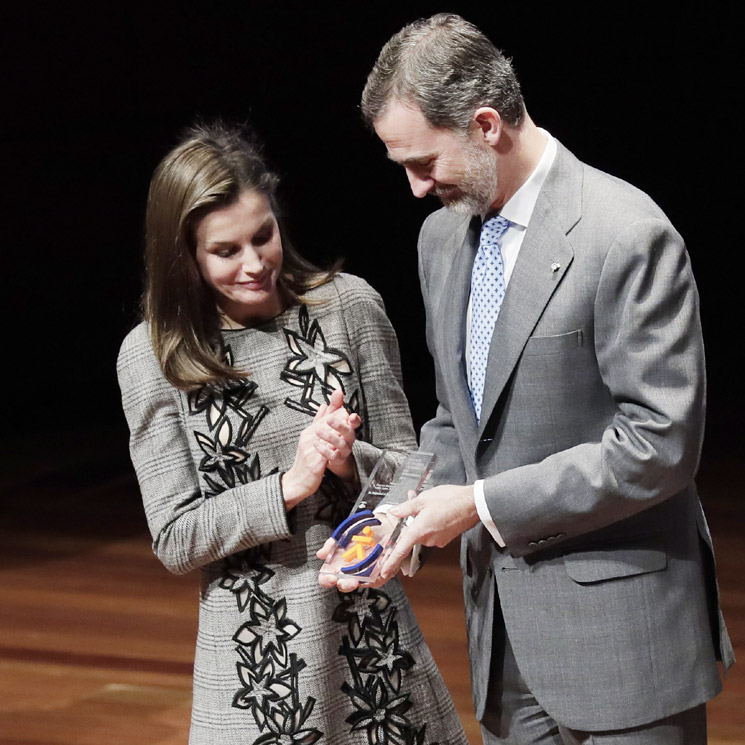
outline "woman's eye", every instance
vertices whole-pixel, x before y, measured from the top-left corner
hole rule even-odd
[[[274,233],[273,228],[268,228],[270,229],[263,230],[256,235],[253,240],[254,245],[258,246],[262,246],[268,243],[272,238]]]
[[[216,256],[223,258],[230,258],[234,256],[238,250],[236,246],[233,246],[220,249],[216,252]]]

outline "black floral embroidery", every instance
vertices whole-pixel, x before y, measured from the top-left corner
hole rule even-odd
[[[238,675],[244,687],[235,693],[233,704],[236,708],[249,709],[260,727],[266,727],[266,710],[270,710],[277,702],[290,696],[292,692],[292,686],[287,684],[284,678],[277,675],[271,661],[267,661],[264,666],[257,666],[241,662],[237,663]]]
[[[225,574],[218,584],[224,589],[231,591],[235,596],[239,610],[244,611],[248,605],[249,600],[254,596],[261,599],[265,604],[271,604],[271,598],[263,593],[260,587],[274,576],[274,572],[259,560],[269,558],[269,546],[262,545],[228,557],[225,561]]]
[[[246,484],[261,477],[261,471],[258,455],[251,456],[245,448],[260,423],[270,409],[262,405],[252,414],[245,408],[259,386],[252,380],[232,381],[220,387],[208,385],[190,393],[188,397],[190,415],[205,414],[209,432],[212,436],[195,430],[194,434],[203,456],[198,467],[208,488],[205,492],[205,497],[212,497],[239,484]],[[227,364],[233,365],[232,349],[226,345],[224,359]],[[230,411],[237,417],[238,428],[234,435],[234,424],[229,416]]]
[[[326,522],[335,527],[349,515],[357,497],[357,493],[353,491],[338,477],[330,471],[326,471],[319,489],[317,493],[319,505],[314,515],[315,519]]]
[[[306,305],[301,305],[298,313],[299,333],[287,328],[283,329],[288,345],[292,354],[280,375],[285,382],[302,389],[298,399],[288,398],[284,401],[288,407],[313,416],[321,404],[328,401],[333,390],[338,389],[345,391],[343,379],[352,374],[351,364],[343,352],[327,345],[323,332],[317,319],[311,322]]]
[[[203,477],[210,489],[205,492],[205,497],[210,497],[215,496],[228,488],[234,487],[236,483],[245,484],[258,480],[261,476],[261,469],[258,454],[255,454],[252,458],[241,463],[233,462],[229,462],[226,467],[223,463],[221,469],[217,469],[223,479],[224,484],[219,483],[207,475]],[[275,473],[278,469],[275,468],[267,474]]]
[[[346,682],[341,686],[354,708],[354,712],[346,718],[353,731],[366,731],[369,745],[424,745],[426,724],[419,726],[407,715],[412,706],[409,695],[403,689],[403,672],[413,667],[416,663],[409,652],[400,646],[396,611],[386,593],[373,588],[364,588],[348,594],[339,593],[340,601],[333,614],[333,620],[347,625],[348,635],[343,637],[339,653],[347,658],[352,682]]]
[[[335,609],[332,617],[334,621],[347,623],[352,643],[356,646],[360,644],[365,627],[372,623],[376,623],[376,619],[380,619],[390,605],[390,599],[385,593],[369,588],[364,588],[348,594],[339,594],[340,603]]]
[[[270,659],[257,667],[246,649],[238,647],[244,661],[237,664],[240,679],[245,686],[234,695],[233,706],[250,710],[261,731],[268,730],[254,741],[254,745],[310,745],[322,737],[322,732],[315,728],[307,728],[305,724],[315,705],[315,699],[311,696],[301,705],[298,694],[298,675],[305,666],[304,661],[291,654],[286,667],[278,672]]]
[[[220,582],[220,586],[234,593],[240,612],[248,612],[248,619],[233,636],[240,659],[236,665],[241,686],[233,697],[233,706],[250,711],[262,734],[253,745],[313,745],[323,734],[319,729],[306,727],[306,722],[315,705],[315,698],[308,696],[304,703],[300,699],[299,673],[306,667],[305,661],[289,650],[288,643],[301,632],[300,626],[288,617],[286,599],[275,600],[260,588],[275,574],[260,560],[269,557],[260,546],[226,560],[226,574]]]
[[[231,444],[232,432],[230,421],[226,419],[214,440],[196,430],[194,434],[204,455],[198,467],[200,471],[210,473],[217,472],[228,487],[233,487],[241,467],[249,459],[249,453]]]
[[[357,710],[345,720],[352,725],[352,731],[366,728],[369,744],[376,745],[387,743],[406,743],[406,731],[409,727],[409,722],[405,715],[411,704],[407,695],[393,696],[380,679],[370,675],[360,688],[354,688],[345,683],[342,688],[352,700]]]
[[[251,650],[251,657],[255,660],[267,661],[271,659],[284,668],[288,663],[288,652],[286,642],[295,637],[300,632],[300,627],[288,618],[286,602],[284,598],[267,606],[258,597],[252,597],[249,606],[250,620],[243,624],[232,638],[238,643]]]
[[[314,745],[325,733],[308,723],[317,702],[313,696],[302,697],[300,675],[307,663],[292,650],[302,629],[289,612],[286,597],[274,597],[266,590],[275,573],[269,566],[271,544],[252,548],[225,559],[219,588],[232,594],[243,621],[233,636],[237,686],[231,704],[251,717],[260,731],[251,745]],[[401,647],[396,611],[385,592],[369,588],[341,597],[332,618],[346,627],[339,651],[346,660],[352,677],[340,688],[349,698],[352,710],[346,719],[350,731],[373,745],[425,745],[426,725],[414,721],[414,704],[405,688],[405,673],[416,664],[410,653]],[[263,405],[248,411],[258,387],[254,381],[242,380],[220,388],[206,387],[189,395],[189,412],[203,415],[207,430],[193,433],[202,454],[198,467],[210,498],[233,486],[262,478],[259,456],[248,451],[250,439],[269,410]],[[286,398],[285,405],[312,417],[336,388],[344,392],[348,411],[362,414],[365,408],[364,393],[359,385],[348,395],[344,385],[355,379],[349,359],[342,352],[329,346],[318,321],[310,318],[307,308],[302,305],[299,311],[299,332],[283,329],[291,354],[281,374],[282,380],[300,390],[297,396]],[[354,497],[333,474],[326,474],[319,493],[315,518],[335,525],[348,515]],[[363,418],[359,439],[371,438]],[[232,351],[226,348],[226,361],[232,364]]]
[[[234,695],[232,706],[249,711],[262,733],[252,745],[311,745],[322,737],[322,731],[305,725],[317,701],[309,696],[303,703],[300,698],[299,674],[306,666],[305,661],[290,651],[288,644],[302,629],[288,615],[286,598],[276,599],[261,589],[275,574],[267,565],[271,554],[271,543],[246,550],[225,559],[219,587],[233,594],[239,611],[248,617],[233,635],[237,654],[236,671],[240,686]],[[220,387],[206,386],[188,395],[191,415],[201,414],[206,417],[208,433],[193,431],[202,455],[198,468],[206,485],[205,497],[213,497],[228,488],[258,480],[263,476],[258,454],[251,455],[245,447],[269,410],[263,405],[250,414],[247,407],[258,387],[254,380],[242,380]],[[225,362],[233,364],[232,350],[226,347]]]
[[[400,681],[401,671],[413,667],[414,661],[409,652],[399,647],[399,640],[398,627],[391,613],[386,629],[371,628],[368,637],[369,648],[355,651],[355,656],[359,658],[359,669],[366,673],[382,674],[391,689],[396,690],[400,689],[401,679]]]
[[[246,407],[259,385],[254,380],[245,379],[237,381],[232,381],[220,387],[210,386],[204,386],[188,396],[190,413],[194,414],[206,412],[207,423],[210,431],[219,429],[226,420],[229,410],[240,418],[241,422],[235,441],[236,446],[243,447],[248,443],[260,422],[269,411],[267,407],[262,405],[254,414],[249,413]],[[232,366],[234,361],[231,347],[226,346],[224,357],[225,362]]]

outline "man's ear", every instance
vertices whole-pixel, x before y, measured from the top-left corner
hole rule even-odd
[[[500,115],[493,107],[479,107],[475,112],[472,119],[472,123],[486,143],[493,147],[497,145],[501,136],[503,127],[503,123]]]

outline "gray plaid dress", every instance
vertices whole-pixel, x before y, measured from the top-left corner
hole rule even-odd
[[[147,327],[141,323],[124,339],[117,366],[124,408],[130,430],[130,448],[157,557],[175,574],[200,569],[201,585],[190,744],[249,745],[399,745],[467,744],[454,708],[399,582],[346,594],[320,588],[317,579],[320,563],[314,554],[350,510],[356,496],[328,472],[319,491],[288,514],[283,503],[279,476],[293,464],[298,436],[335,387],[343,389],[347,408],[360,414],[363,422],[353,453],[362,479],[383,447],[413,448],[415,439],[402,387],[396,338],[377,293],[361,279],[343,274],[309,293],[305,304],[292,306],[275,319],[255,328],[222,332],[226,359],[249,373],[245,379],[218,390],[211,387],[187,394],[171,386],[164,378],[154,355]]]

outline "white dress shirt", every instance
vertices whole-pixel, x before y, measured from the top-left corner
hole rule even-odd
[[[545,130],[539,129],[546,139],[546,145],[537,166],[525,182],[500,210],[499,214],[509,220],[510,224],[502,237],[500,248],[503,258],[505,286],[508,292],[509,282],[530,220],[542,187],[555,158],[557,150],[556,140]],[[482,480],[477,480],[474,484],[474,496],[479,518],[495,540],[502,547],[506,546],[493,520],[486,504]],[[469,298],[466,327],[466,361],[467,373],[470,387],[470,343],[471,303]]]

